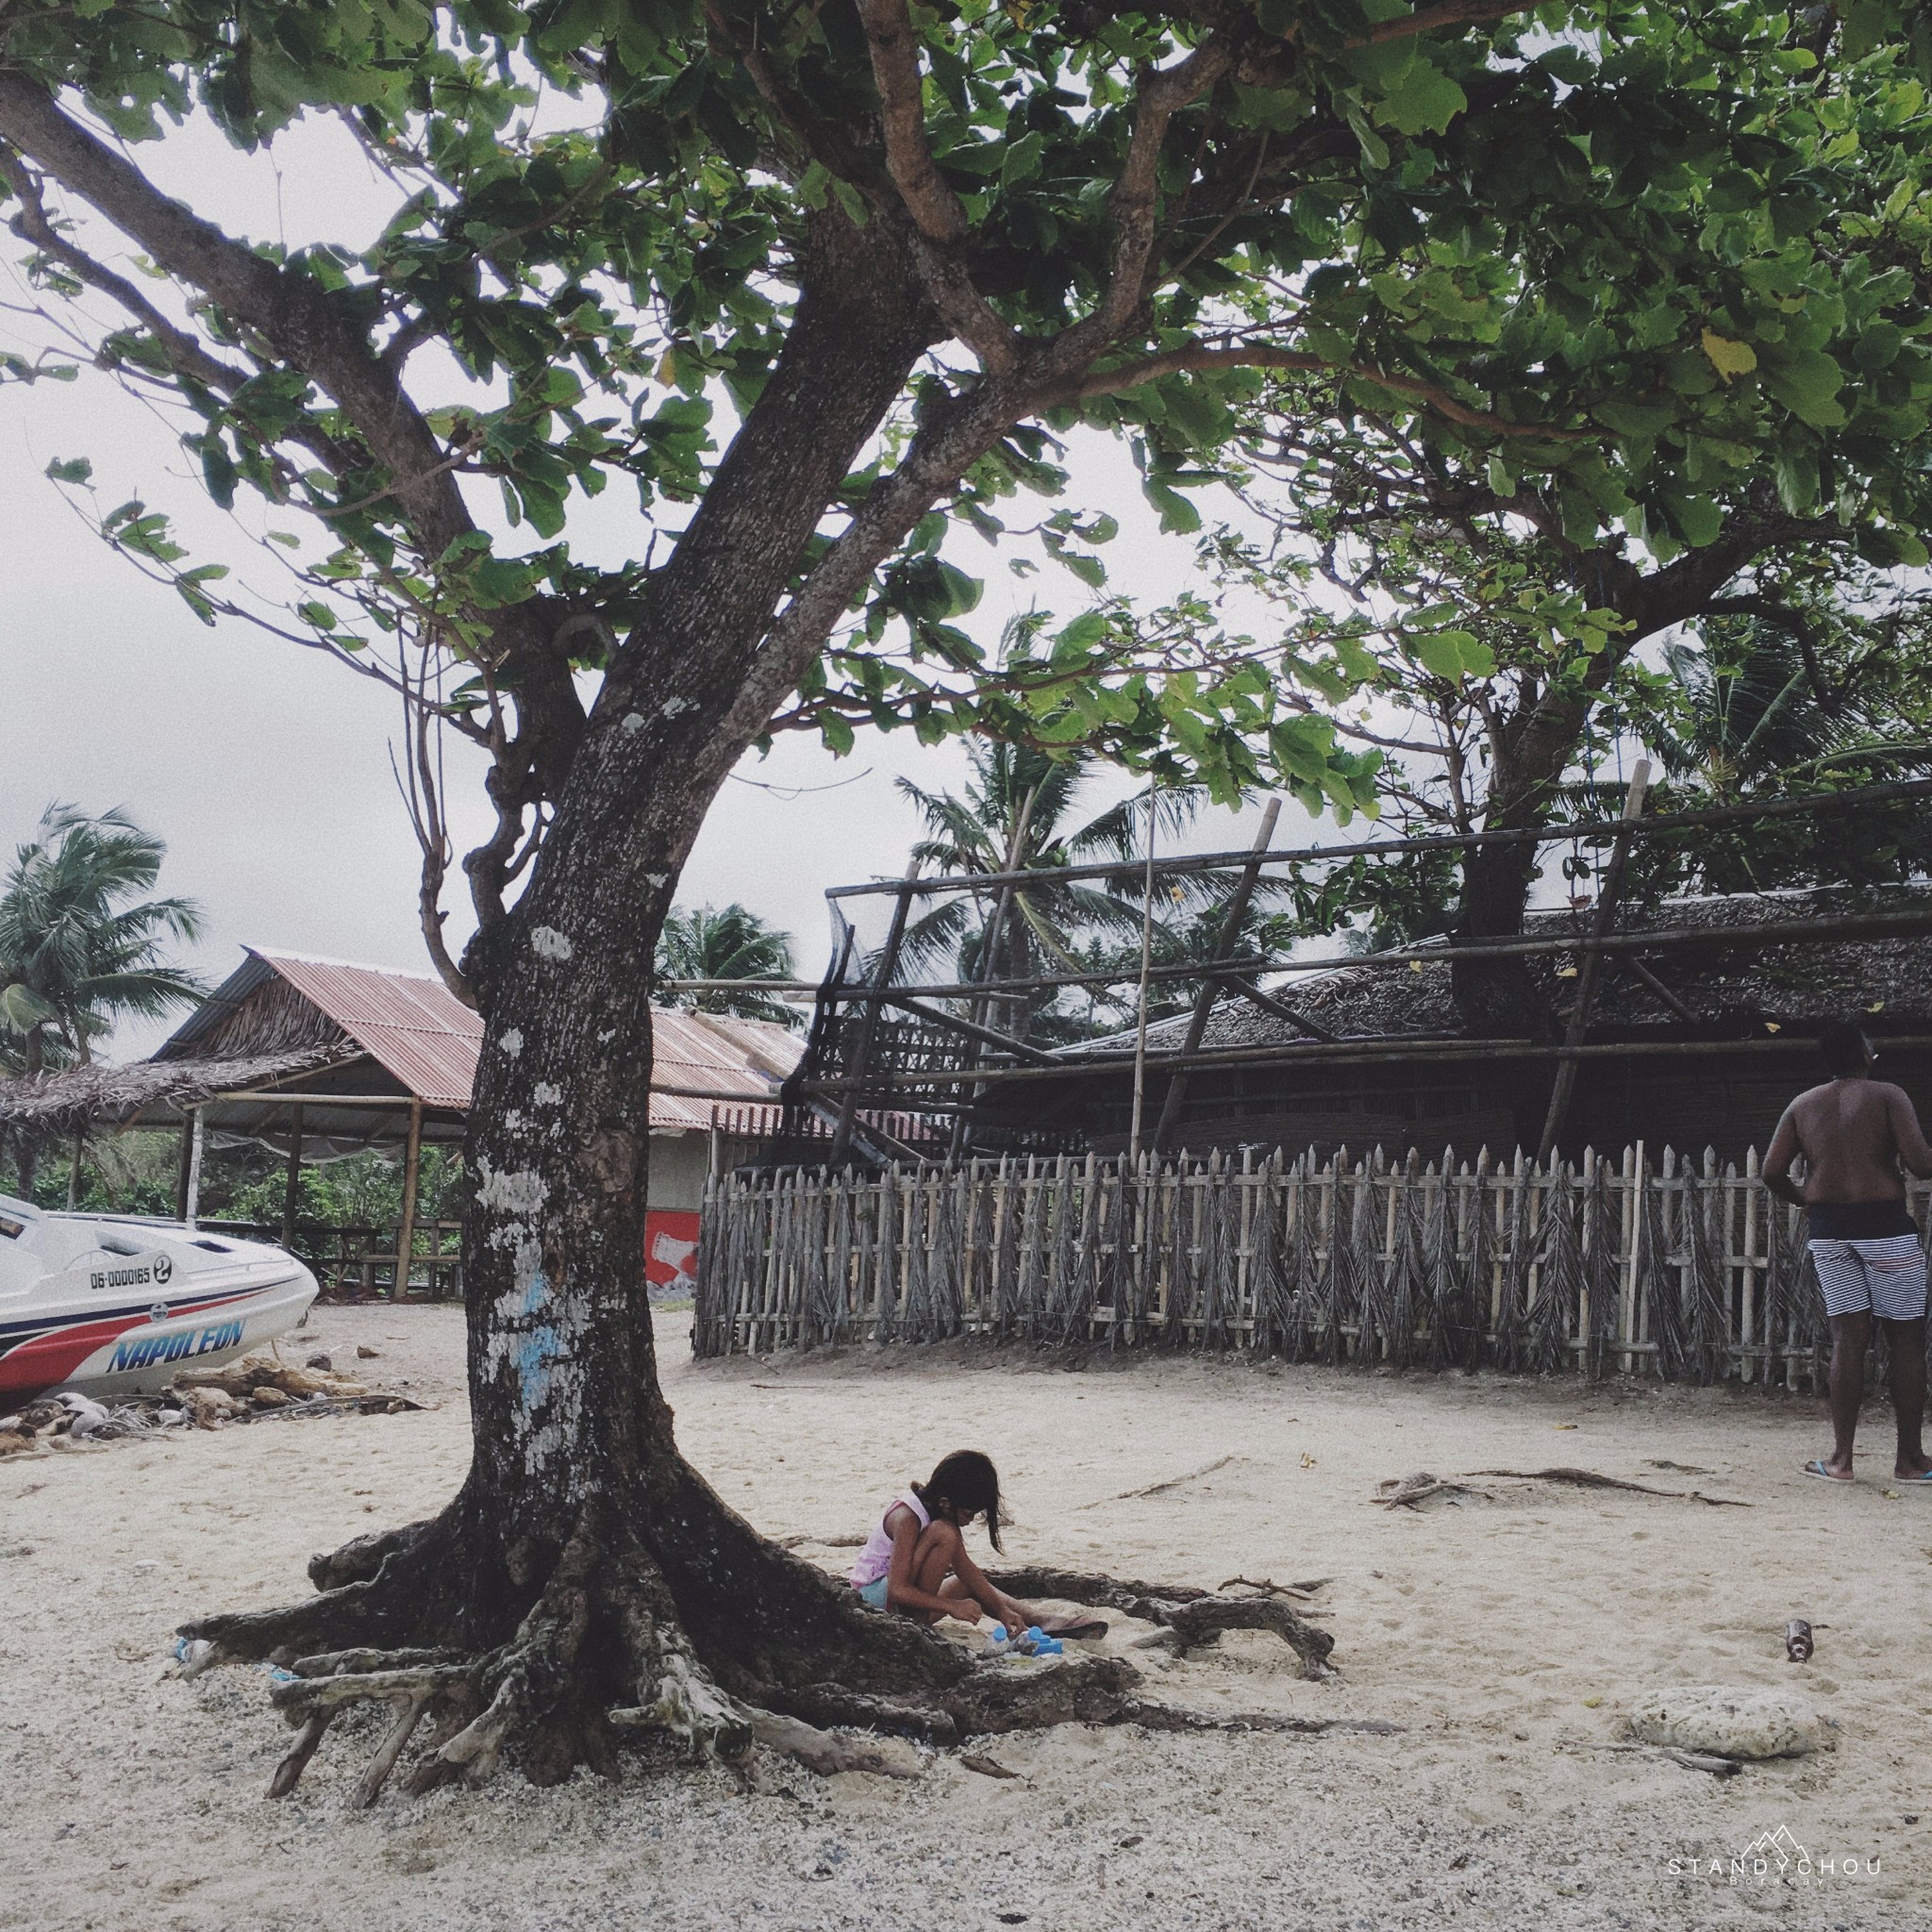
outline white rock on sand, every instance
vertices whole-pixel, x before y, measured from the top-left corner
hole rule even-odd
[[[1632,1737],[1643,1742],[1748,1760],[1803,1756],[1824,1747],[1831,1741],[1825,1724],[1815,1709],[1800,1696],[1774,1690],[1741,1690],[1720,1687],[1674,1687],[1650,1693],[1634,1705],[1627,1719]]]
[[[1757,1925],[1923,1932],[1932,1864],[1932,1807],[1919,1791],[1932,1693],[1932,1629],[1914,1607],[1928,1577],[1932,1495],[1885,1496],[1889,1432],[1873,1415],[1869,1479],[1843,1490],[1802,1477],[1823,1441],[1818,1404],[1725,1392],[1392,1376],[1150,1356],[1120,1365],[967,1346],[693,1364],[679,1314],[658,1316],[658,1355],[682,1446],[724,1496],[763,1530],[836,1567],[892,1493],[954,1446],[984,1445],[1002,1466],[1014,1516],[1008,1556],[1215,1586],[1226,1577],[1317,1578],[1341,1676],[1309,1684],[1274,1636],[1238,1634],[1179,1661],[1131,1650],[1155,1696],[1204,1708],[1388,1721],[1400,1734],[1183,1736],[1074,1728],[974,1742],[1016,1779],[981,1775],[941,1754],[916,1782],[779,1770],[746,1793],[722,1774],[642,1770],[538,1792],[516,1776],[350,1813],[344,1802],[389,1717],[376,1709],[338,1724],[292,1800],[262,1796],[287,1739],[258,1671],[221,1668],[184,1683],[163,1670],[175,1625],[208,1608],[268,1607],[304,1592],[308,1554],[440,1507],[468,1466],[460,1310],[322,1309],[286,1356],[379,1349],[386,1381],[440,1409],[206,1430],[0,1465],[0,1931],[324,1932],[638,1932],[638,1927],[1097,1932],[1599,1931]],[[1654,1753],[1593,1749],[1626,1738],[1621,1716],[1661,1682],[1798,1692],[1841,1726],[1838,1750],[1762,1762],[1724,1782]],[[1780,1828],[1819,1857],[1881,1862],[1824,1892],[1710,1883],[1684,1861],[1738,1852]],[[1556,1464],[1750,1502],[1752,1507],[1472,1476]],[[1376,1484],[1424,1468],[1484,1491],[1460,1507],[1378,1507]],[[1817,1658],[1788,1664],[1781,1634],[1793,1614],[1817,1626]],[[1106,1643],[1124,1648],[1145,1628],[1117,1618]]]

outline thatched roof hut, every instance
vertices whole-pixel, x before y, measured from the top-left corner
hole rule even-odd
[[[1562,1147],[1620,1147],[1635,1140],[1736,1158],[1766,1141],[1788,1097],[1814,1079],[1811,1043],[1824,1024],[1849,1011],[1864,1014],[1890,1077],[1925,1084],[1932,1112],[1932,890],[1904,889],[1858,894],[1837,891],[1668,900],[1620,919],[1618,932],[1655,939],[1642,952],[1607,958]],[[1395,966],[1349,967],[1281,979],[1271,991],[1339,1041],[1330,1045],[1230,991],[1214,1005],[1200,1048],[1225,1060],[1191,1074],[1177,1141],[1191,1149],[1247,1144],[1464,1151],[1537,1147],[1555,1063],[1529,1044],[1470,1037],[1453,1000],[1450,964],[1423,958]],[[1131,1034],[1062,1051],[1066,1076],[995,1090],[983,1111],[993,1129],[1011,1120],[1106,1152],[1125,1144],[1131,1080],[1119,1065],[1082,1068],[1083,1057],[1132,1049]],[[1574,995],[1580,955],[1561,949],[1527,961],[1540,993],[1563,1024]],[[1525,930],[1531,939],[1586,938],[1591,913],[1533,914]],[[1149,1027],[1149,1055],[1179,1050],[1190,1024],[1185,1015]],[[1875,918],[1919,928],[1894,937],[1853,936]],[[1796,924],[1824,935],[1766,942],[1761,929]],[[1150,1078],[1152,1109],[1160,1108],[1165,1076]]]
[[[0,1084],[0,1130],[47,1141],[139,1126],[182,1131],[178,1211],[192,1220],[197,1205],[198,1145],[254,1143],[287,1156],[290,1176],[285,1228],[291,1224],[298,1165],[369,1148],[392,1151],[405,1162],[405,1236],[411,1222],[421,1148],[461,1143],[482,1036],[481,1018],[428,975],[250,947],[242,963],[146,1061],[74,1069]],[[661,1008],[654,1018],[657,1051],[650,1105],[653,1210],[693,1216],[711,1159],[740,1160],[779,1129],[779,1088],[797,1064],[803,1042],[784,1027],[758,1021]]]

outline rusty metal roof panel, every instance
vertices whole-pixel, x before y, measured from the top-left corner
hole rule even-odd
[[[458,1001],[440,980],[429,975],[250,948],[253,953],[340,1026],[416,1097],[432,1106],[463,1108],[470,1104],[482,1032],[481,1017]]]
[[[466,1108],[470,1102],[482,1034],[482,1020],[431,975],[250,948],[251,953],[333,1021],[414,1095],[432,1107]],[[718,1101],[653,1091],[649,1122],[654,1131],[708,1131],[715,1105],[771,1103],[803,1052],[802,1041],[783,1027],[764,1022],[661,1008],[653,1009],[655,1047],[654,1087],[704,1089]]]
[[[654,1131],[708,1131],[715,1109],[737,1102],[771,1104],[803,1052],[803,1042],[781,1027],[761,1022],[658,1007],[653,1010],[654,1088],[701,1088],[714,1099],[653,1091],[650,1122]]]

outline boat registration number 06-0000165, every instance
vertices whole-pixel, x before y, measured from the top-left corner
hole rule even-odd
[[[196,1332],[192,1329],[170,1335],[149,1336],[118,1341],[107,1369],[108,1373],[144,1369],[162,1361],[174,1361],[231,1347],[242,1341],[243,1324],[241,1320],[230,1320]]]
[[[162,1255],[137,1266],[95,1270],[91,1272],[90,1286],[92,1291],[110,1290],[147,1285],[164,1286],[172,1279],[173,1262],[169,1257]]]

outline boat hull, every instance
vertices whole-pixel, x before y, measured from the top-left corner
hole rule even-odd
[[[103,1401],[160,1392],[186,1368],[214,1367],[266,1343],[301,1322],[318,1292],[314,1276],[297,1258],[267,1244],[206,1241],[188,1231],[115,1224],[109,1230],[115,1250],[72,1253],[55,1269],[0,1298],[0,1414],[51,1391],[73,1390]]]

